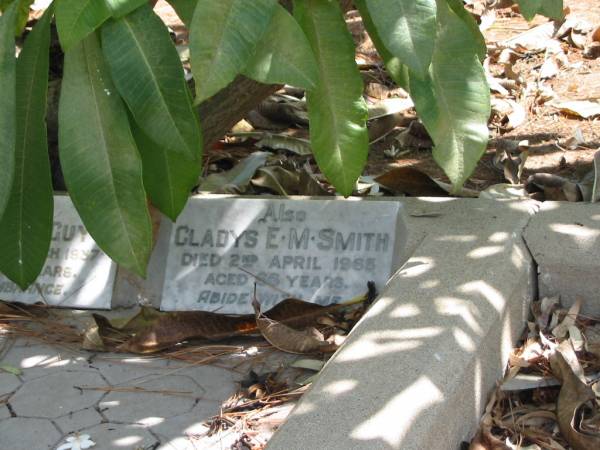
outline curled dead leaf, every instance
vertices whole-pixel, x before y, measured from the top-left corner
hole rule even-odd
[[[469,450],[509,450],[511,449],[492,433],[492,428],[494,424],[493,415],[493,411],[496,404],[498,393],[494,392],[487,405],[482,419],[480,425],[479,431],[470,443]]]
[[[557,405],[557,419],[561,432],[574,450],[591,450],[600,448],[600,433],[592,433],[580,429],[584,408],[589,405],[593,408],[598,409],[595,393],[588,385],[579,378],[567,360],[574,360],[568,357],[569,352],[574,354],[569,341],[565,341],[559,346],[559,350],[550,356],[550,363],[554,374],[562,383]]]
[[[327,353],[337,351],[337,345],[326,342],[316,329],[299,331],[275,320],[269,318],[262,314],[260,308],[260,304],[254,298],[252,304],[255,311],[255,317],[258,328],[265,339],[275,347],[285,352],[298,354],[317,353]]]
[[[579,202],[583,200],[583,196],[578,184],[556,175],[545,173],[537,173],[529,177],[525,184],[526,191],[531,194],[536,193],[543,193],[543,200],[549,200],[562,201]]]
[[[383,174],[376,177],[375,181],[397,195],[404,194],[414,196],[440,196],[447,197],[448,193],[438,185],[438,183],[424,173],[416,169],[409,167],[399,167],[391,170]]]
[[[238,315],[230,315],[203,311],[161,312],[149,308],[145,308],[121,328],[117,328],[102,316],[94,315],[99,328],[99,332],[105,343],[108,341],[119,344],[116,350],[135,353],[152,353],[168,348],[190,339],[203,339],[214,341],[239,336],[260,334],[254,314]],[[318,319],[332,312],[345,308],[347,304],[335,304],[324,306],[292,298],[287,298],[262,315],[266,318],[287,327],[300,328],[318,325]],[[358,302],[369,302],[377,292],[368,283],[369,291]]]

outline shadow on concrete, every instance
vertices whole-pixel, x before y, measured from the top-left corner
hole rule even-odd
[[[501,376],[514,342],[523,330],[529,303],[535,295],[534,267],[520,234],[532,214],[533,203],[507,203],[479,200],[441,200],[405,199],[409,217],[409,246],[406,264],[393,276],[380,298],[353,331],[348,340],[329,363],[282,428],[269,443],[268,449],[452,449],[469,438],[479,420],[491,389]],[[437,213],[435,218],[423,217],[423,213]]]
[[[391,279],[382,294],[329,363],[287,421],[269,443],[269,449],[451,449],[470,437],[485,405],[490,391],[501,374],[515,340],[522,331],[530,300],[535,297],[534,266],[520,235],[535,208],[533,202],[499,202],[487,200],[425,199],[402,199],[406,209],[409,233],[402,260],[407,262]],[[239,375],[213,366],[177,367],[168,361],[140,359],[120,362],[107,355],[57,356],[55,348],[15,346],[2,361],[24,369],[16,388],[8,391],[8,416],[0,421],[0,441],[22,444],[25,422],[19,422],[18,437],[2,429],[3,423],[32,417],[49,425],[57,434],[46,433],[48,445],[26,448],[55,448],[67,434],[78,430],[90,434],[98,449],[160,448],[167,449],[222,448],[223,442],[196,441],[194,437],[206,430],[198,423],[217,413],[220,405],[234,390]],[[139,386],[152,392],[118,392],[108,386]],[[87,377],[97,386],[81,386],[79,379]],[[33,414],[19,405],[38,405]]]

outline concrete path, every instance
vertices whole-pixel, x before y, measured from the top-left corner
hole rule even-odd
[[[94,450],[136,449],[189,450],[220,448],[224,441],[220,436],[199,439],[208,429],[201,423],[219,412],[221,404],[238,389],[239,374],[214,366],[189,366],[163,359],[129,358],[113,354],[75,353],[19,339],[13,343],[1,362],[22,371],[18,376],[11,373],[0,371],[0,450],[54,450],[69,437],[77,433],[88,434],[95,443]]]

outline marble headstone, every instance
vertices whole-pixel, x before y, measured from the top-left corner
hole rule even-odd
[[[366,291],[368,281],[374,281],[380,291],[396,268],[394,258],[406,239],[401,203],[394,201],[284,199],[206,198],[192,198],[170,231],[165,278],[162,295],[161,310],[203,310],[224,313],[252,313],[251,303],[256,282],[257,298],[265,311],[285,298],[294,297],[320,304],[328,304],[348,300]]]
[[[54,200],[54,216],[51,243],[46,262],[36,281],[25,292],[0,273],[0,300],[17,301],[25,303],[45,302],[49,305],[76,308],[91,308],[106,309],[110,308],[116,269],[116,264],[102,252],[86,230],[68,196],[55,195]]]

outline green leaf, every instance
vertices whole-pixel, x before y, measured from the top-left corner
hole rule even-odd
[[[553,19],[563,19],[563,0],[518,0],[519,9],[524,18],[529,21],[533,20],[537,13]]]
[[[277,0],[199,0],[196,7],[190,28],[190,37],[189,41],[192,70],[196,84],[196,99],[197,103],[213,95],[226,86],[244,69],[252,56],[256,46],[266,29],[277,6]]]
[[[319,75],[317,87],[307,91],[307,101],[310,124],[310,136],[315,158],[321,170],[340,193],[346,196],[350,195],[365,164],[368,150],[368,138],[366,125],[367,107],[362,95],[363,83],[354,59],[354,43],[346,27],[342,13],[337,2],[314,0],[306,0],[296,3],[299,22],[307,36],[317,60]]]
[[[16,18],[16,3],[7,9],[0,18],[0,93],[0,148],[0,165],[3,173],[0,177],[0,218],[1,220],[8,201],[13,179],[15,157],[16,127],[16,119],[15,115],[16,107],[16,67],[14,29]]]
[[[523,16],[527,21],[531,21],[539,11],[544,0],[518,0],[518,3],[520,11]]]
[[[0,224],[0,270],[10,279],[24,289],[36,279],[44,264],[50,244],[53,215],[53,200],[47,140],[46,113],[49,61],[50,25],[53,11],[46,11],[27,38],[17,61],[16,112],[15,174],[8,204]]]
[[[142,179],[142,164],[130,129],[125,105],[119,97],[103,59],[98,36],[95,32],[65,53],[65,62],[59,109],[59,143],[60,159],[66,183],[72,200],[88,231],[101,248],[113,259],[126,268],[144,276],[152,243],[151,226]]]
[[[427,78],[421,80],[416,77],[410,76],[410,90],[418,114],[432,138],[435,145],[433,152],[434,159],[444,170],[452,183],[455,192],[460,188],[472,172],[486,147],[488,139],[487,123],[490,112],[490,96],[485,74],[477,55],[478,47],[467,25],[450,9],[445,0],[438,0],[438,29],[431,67]]]
[[[406,66],[386,48],[371,18],[366,5],[366,0],[355,0],[354,2],[360,13],[364,26],[367,31],[379,54],[384,62],[389,75],[396,84],[408,91],[409,87],[408,74]]]
[[[4,371],[6,372],[17,376],[22,374],[22,370],[19,368],[10,364],[4,363],[0,363],[0,370]]]
[[[128,14],[143,5],[148,3],[148,0],[104,0],[113,17],[118,18],[122,17]]]
[[[67,51],[99,27],[104,22],[111,17],[111,11],[103,0],[56,0],[56,21],[59,38],[63,50]]]
[[[14,30],[14,34],[19,37],[25,27],[29,17],[30,7],[34,0],[0,0],[0,11],[6,11],[10,5],[18,4],[17,11],[17,16]]]
[[[310,45],[300,26],[284,7],[277,5],[270,23],[262,38],[257,44],[255,53],[248,63],[247,67],[243,70],[243,74],[257,81],[267,84],[287,84],[308,89],[315,88],[318,76],[315,58]]]
[[[366,5],[379,36],[386,47],[392,54],[396,56],[415,73],[424,76],[428,70],[432,57],[436,24],[436,9],[435,0],[366,0]]]
[[[545,0],[540,8],[539,13],[547,17],[558,20],[563,19],[564,15],[563,10],[563,0]]]
[[[479,60],[483,62],[487,55],[487,46],[484,37],[479,28],[479,26],[471,13],[465,9],[464,4],[462,0],[447,0],[450,7],[457,16],[463,20],[471,32],[477,46],[477,52]]]
[[[153,204],[164,214],[174,221],[183,209],[193,187],[197,185],[201,170],[201,160],[189,160],[179,154],[175,154],[159,146],[142,131],[136,124],[132,123],[133,134],[141,154],[143,169],[143,177],[144,185]]]
[[[193,16],[196,5],[198,0],[167,0],[171,5],[183,23],[188,27],[192,21]]]
[[[182,66],[177,51],[171,41],[167,29],[149,6],[145,5],[127,16],[106,22],[101,28],[103,51],[117,89],[129,107],[136,121],[148,136],[163,148],[187,155],[189,159],[200,158],[202,146],[202,138],[197,116],[193,108]]]
[[[271,153],[267,152],[257,152],[251,154],[239,162],[229,171],[214,173],[209,175],[203,179],[198,189],[200,191],[214,192],[219,193],[241,191],[243,192],[258,168],[263,166],[267,161]]]

